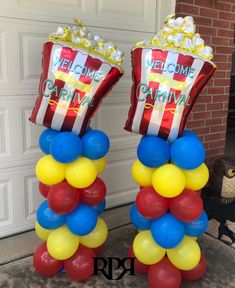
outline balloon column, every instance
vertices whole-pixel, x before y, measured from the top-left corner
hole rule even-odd
[[[105,156],[110,148],[109,140],[106,134],[99,130],[89,129],[81,138],[72,132],[60,132],[50,129],[42,131],[39,141],[40,149],[47,154],[39,160],[36,166],[36,175],[39,180],[39,189],[41,194],[46,199],[38,208],[35,228],[37,236],[45,242],[38,247],[34,254],[33,260],[35,269],[39,274],[50,276],[58,272],[63,268],[67,274],[71,279],[79,281],[84,280],[91,276],[94,271],[94,258],[106,240],[108,232],[106,224],[99,215],[105,210],[105,205],[106,187],[104,182],[99,176],[105,168],[106,160]]]
[[[105,156],[108,152],[110,144],[108,136],[104,132],[88,128],[92,117],[96,111],[103,98],[123,74],[122,70],[119,66],[123,60],[123,54],[113,43],[104,41],[100,36],[94,35],[79,21],[75,19],[75,24],[64,28],[59,27],[56,32],[49,35],[49,40],[44,44],[43,55],[43,70],[39,86],[39,96],[37,100],[30,119],[31,122],[48,127],[40,136],[39,145],[42,151],[46,154],[36,163],[36,175],[39,181],[39,190],[45,200],[38,208],[35,227],[37,236],[45,242],[36,249],[33,258],[33,264],[37,272],[43,275],[51,276],[62,270],[73,280],[81,281],[90,277],[94,271],[94,258],[101,249],[107,237],[108,231],[107,226],[100,216],[105,208],[106,185],[99,175],[105,170],[106,160]]]
[[[198,136],[191,131],[183,130],[188,116],[200,91],[206,84],[215,69],[213,63],[209,61],[211,52],[209,48],[204,47],[204,42],[195,31],[192,17],[176,18],[172,15],[166,19],[166,25],[152,40],[139,42],[136,47],[132,50],[133,82],[131,98],[132,103],[125,129],[144,135],[140,141],[137,150],[137,158],[132,167],[132,174],[133,178],[140,188],[130,212],[130,220],[139,231],[129,249],[128,255],[135,258],[135,271],[146,274],[151,288],[180,288],[182,279],[193,280],[201,279],[206,271],[206,260],[196,240],[207,230],[208,220],[199,191],[207,184],[209,172],[205,162],[205,149]],[[193,71],[191,76],[185,76],[183,70]],[[191,47],[188,51],[187,44]]]

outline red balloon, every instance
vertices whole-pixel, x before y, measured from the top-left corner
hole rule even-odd
[[[134,264],[134,269],[136,272],[143,273],[147,273],[150,266],[148,265],[146,265],[140,262],[135,256],[133,249],[133,245],[132,244],[129,248],[128,253],[128,257],[135,257]]]
[[[157,218],[161,216],[167,212],[168,208],[168,200],[165,198],[156,193],[156,192],[153,187],[146,187],[142,189],[141,189],[136,198],[136,206],[138,210],[141,214],[143,216],[150,219]]]
[[[44,184],[41,182],[40,181],[38,185],[39,189],[39,190],[42,196],[46,198],[47,198],[49,192],[52,186]]]
[[[54,185],[53,185],[49,192],[47,197],[49,206],[55,213],[62,214],[66,214],[72,212],[77,206],[78,205],[80,196],[76,188],[75,188],[70,185],[65,181],[62,182],[58,184]]]
[[[61,268],[63,268],[63,261],[60,261],[55,259],[50,256],[47,250],[46,243],[42,243],[36,250],[34,253],[33,258],[33,265],[36,271],[37,272],[42,275],[49,276],[55,275],[56,273],[60,271]]]
[[[204,255],[201,255],[201,258],[199,263],[194,269],[187,271],[182,271],[182,277],[187,280],[191,281],[195,281],[198,280],[204,276],[206,272],[207,266],[206,259]]]
[[[96,255],[97,256],[100,254],[103,249],[105,245],[106,244],[102,244],[102,245],[96,248],[94,248],[92,249]]]
[[[78,281],[82,281],[87,279],[94,274],[94,257],[96,256],[93,250],[84,246],[80,244],[78,249],[76,253],[70,258],[69,259],[64,261],[64,267],[67,274],[71,279]]]
[[[148,281],[151,288],[179,288],[181,285],[182,278],[181,273],[181,271],[171,264],[167,257],[165,257],[158,263],[150,266],[150,267],[148,271]]]
[[[192,222],[196,220],[201,214],[203,210],[203,202],[198,192],[191,190],[187,189],[183,189],[185,190],[178,196],[174,198],[169,199],[169,209],[172,214],[178,219],[184,222]]]
[[[106,195],[106,187],[104,182],[101,178],[97,177],[93,184],[83,189],[78,189],[80,193],[80,202],[83,204],[94,206],[99,205],[104,199]]]

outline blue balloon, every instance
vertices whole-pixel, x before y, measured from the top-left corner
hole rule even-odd
[[[38,208],[36,216],[38,222],[43,228],[48,229],[55,229],[65,224],[65,216],[63,215],[58,214],[54,212],[49,208],[48,203],[47,201],[43,201]]]
[[[50,154],[50,147],[51,143],[54,138],[59,132],[51,129],[45,129],[41,134],[39,138],[39,145],[41,150],[46,154]]]
[[[66,223],[68,227],[71,232],[77,235],[82,236],[89,234],[95,227],[97,223],[98,217],[96,211],[90,206],[82,204],[80,204],[74,211],[66,215]]]
[[[146,218],[141,215],[139,211],[138,211],[135,203],[134,203],[131,208],[130,213],[130,219],[132,223],[136,228],[145,230],[150,229],[152,222],[152,220]]]
[[[199,237],[203,235],[206,231],[208,227],[208,218],[206,213],[203,209],[203,211],[199,218],[192,222],[184,222],[185,232],[186,235],[193,237]]]
[[[137,149],[137,155],[140,162],[146,166],[153,168],[155,168],[167,163],[169,161],[170,157],[170,150],[169,145],[166,141],[159,137],[155,136],[147,135],[149,136],[145,136],[141,139]]]
[[[83,155],[88,158],[95,160],[104,157],[107,153],[109,149],[110,145],[110,142],[108,136],[102,131],[89,129],[82,137],[83,151]]]
[[[202,143],[195,137],[184,136],[177,139],[172,143],[171,148],[171,161],[176,165],[182,169],[189,170],[195,169],[196,168],[200,166],[205,160],[206,154],[205,149]]]
[[[196,133],[191,130],[184,130],[182,134],[182,136],[194,137],[198,139],[200,142],[200,139]]]
[[[102,214],[104,212],[106,205],[106,200],[104,199],[100,204],[93,206],[91,206],[96,212],[98,216]]]
[[[59,162],[64,163],[68,163],[72,162],[78,158],[82,153],[82,142],[81,140],[75,133],[71,132],[60,132],[52,141],[50,147],[50,152],[53,158]]]
[[[154,220],[151,227],[151,233],[153,238],[157,244],[164,248],[168,249],[176,247],[182,240],[185,234],[184,227],[183,223],[175,218],[171,213],[167,213],[162,216],[161,217]]]

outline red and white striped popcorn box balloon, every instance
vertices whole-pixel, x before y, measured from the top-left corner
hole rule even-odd
[[[51,128],[60,131],[71,131],[79,135],[83,134],[89,126],[90,121],[101,101],[123,74],[121,68],[112,63],[108,63],[100,56],[94,55],[81,48],[73,48],[67,43],[61,43],[49,41],[44,44],[43,51],[43,72],[40,79],[39,88],[39,97],[38,97],[30,119],[31,122]]]
[[[193,107],[198,96],[216,69],[214,64],[210,61],[199,57],[193,54],[179,52],[169,48],[165,50],[161,48],[143,47],[136,47],[131,51],[132,59],[132,75],[133,83],[131,93],[131,105],[125,127],[127,131],[138,133],[145,135],[157,135],[171,141],[177,138],[182,132],[185,126],[189,114]]]

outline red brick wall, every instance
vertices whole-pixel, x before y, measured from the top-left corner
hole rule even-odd
[[[213,47],[215,55],[214,61],[217,65],[217,70],[205,89],[200,95],[188,121],[187,127],[192,129],[200,136],[204,143],[207,150],[207,164],[211,167],[214,161],[218,156],[223,155],[226,139],[226,128],[229,96],[232,55],[235,15],[235,0],[176,0],[176,12],[177,16],[181,16],[190,15],[194,18],[197,29],[207,44]]]

